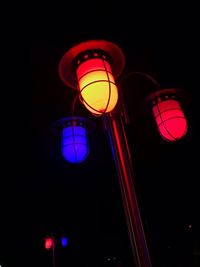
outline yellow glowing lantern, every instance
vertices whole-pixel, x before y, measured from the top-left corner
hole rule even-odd
[[[120,48],[114,44],[110,42],[102,40],[92,40],[77,45],[70,49],[62,58],[59,65],[59,74],[61,78],[66,85],[79,90],[82,102],[90,112],[96,115],[101,115],[112,111],[116,106],[118,99],[118,91],[115,80],[121,73],[124,67],[125,59],[124,61],[124,56]]]

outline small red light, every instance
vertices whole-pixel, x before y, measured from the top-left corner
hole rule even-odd
[[[52,246],[53,248],[53,239],[51,238],[46,238],[45,241],[45,248],[47,249],[51,249]]]

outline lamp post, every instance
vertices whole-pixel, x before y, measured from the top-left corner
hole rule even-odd
[[[115,81],[120,75],[124,69],[125,61],[124,54],[118,46],[110,42],[103,40],[91,40],[76,45],[66,52],[61,59],[59,66],[59,74],[62,81],[68,86],[74,89],[78,90],[79,95],[82,102],[89,111],[96,116],[103,116],[106,127],[108,131],[110,143],[112,149],[118,175],[118,179],[125,213],[129,236],[136,267],[152,267],[148,247],[146,240],[135,190],[134,177],[131,157],[127,140],[122,113],[117,103],[118,99],[118,90]]]
[[[57,251],[59,248],[60,247],[66,248],[68,245],[68,241],[69,243],[68,237],[62,234],[58,236],[54,230],[51,234],[44,238],[44,245],[46,250],[50,250],[52,258],[52,267],[55,267],[56,265],[56,256]]]
[[[52,266],[55,267],[55,260],[56,252],[55,254],[56,250],[56,242],[57,242],[55,238],[53,233],[51,233],[51,236],[47,238],[45,238],[45,249],[50,250],[52,250]]]

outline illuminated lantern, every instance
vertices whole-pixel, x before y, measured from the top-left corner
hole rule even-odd
[[[61,78],[66,85],[78,90],[79,90],[80,98],[83,103],[88,110],[95,115],[101,115],[112,111],[116,106],[118,99],[118,90],[115,81],[115,77],[117,78],[121,73],[124,67],[124,56],[120,48],[114,44],[110,42],[102,40],[92,40],[77,45],[70,49],[62,58],[59,65],[59,74]]]
[[[49,237],[50,238],[46,238],[45,241],[45,248],[48,250],[52,248],[53,246],[53,239]]]
[[[159,132],[163,139],[172,142],[180,139],[186,134],[187,130],[187,122],[183,111],[178,99],[177,90],[178,89],[166,89],[155,93],[151,95],[152,103],[152,109],[153,113]]]
[[[99,114],[109,112],[113,110],[117,103],[118,97],[118,93],[109,63],[105,59],[101,58],[94,59],[89,59],[82,63],[78,66],[77,71],[77,75],[79,86],[78,85],[81,95],[84,104],[88,110],[95,114]]]
[[[89,146],[87,132],[86,124],[86,120],[82,118],[78,117],[70,117],[61,120],[62,124],[61,135],[61,149],[64,159],[71,163],[75,163],[75,164],[83,162],[87,157],[89,153]]]
[[[61,243],[63,247],[67,247],[68,245],[68,238],[63,236],[61,239]]]

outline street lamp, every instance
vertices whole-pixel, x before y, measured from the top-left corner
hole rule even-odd
[[[52,232],[51,236],[46,237],[44,240],[45,241],[44,245],[46,250],[51,250],[52,252],[52,263],[53,267],[55,267],[55,259],[56,243],[57,241],[56,240],[53,233]]]
[[[69,245],[69,241],[67,236],[63,235],[58,236],[56,233],[52,232],[50,236],[44,238],[44,246],[46,250],[50,250],[52,254],[52,263],[53,267],[57,266],[56,265],[56,252],[58,245],[63,247],[64,248],[65,248]],[[59,244],[60,242],[60,245]]]
[[[91,40],[76,45],[67,51],[60,60],[59,67],[59,76],[66,86],[76,89],[79,97],[84,106],[95,116],[102,116],[104,124],[108,132],[110,142],[117,171],[119,184],[125,213],[129,236],[136,267],[150,267],[152,266],[142,221],[138,204],[137,196],[135,191],[134,176],[131,155],[124,125],[126,117],[122,96],[118,90],[116,83],[116,79],[122,74],[125,64],[125,58],[123,52],[117,45],[105,40]],[[152,81],[158,90],[149,95],[145,100],[150,107],[156,123],[160,135],[165,141],[173,142],[178,140],[185,136],[188,127],[186,118],[182,108],[181,102],[182,98],[187,98],[183,95],[183,91],[176,88],[160,89],[158,82],[150,76],[144,73],[134,72],[127,75],[141,75]]]
[[[117,104],[118,96],[118,90],[115,81],[121,74],[124,68],[125,60],[122,50],[116,45],[111,42],[103,40],[91,40],[76,45],[64,54],[59,63],[59,75],[64,84],[72,88],[77,90],[81,101],[90,112],[96,116],[103,116],[104,121],[109,134],[110,144],[112,149],[118,175],[118,179],[126,218],[130,241],[135,262],[137,267],[152,267],[150,258],[137,199],[134,186],[134,179],[131,156],[124,126],[124,118],[121,109]]]

